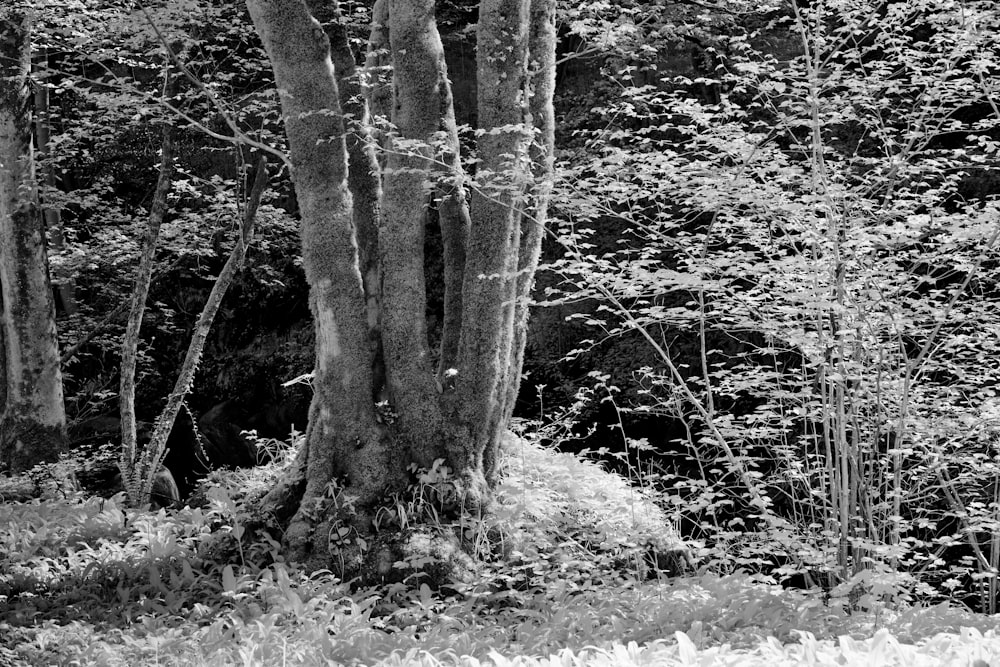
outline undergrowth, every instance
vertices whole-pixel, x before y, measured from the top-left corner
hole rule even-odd
[[[281,464],[212,476],[201,507],[151,513],[124,509],[121,498],[37,500],[0,505],[0,663],[7,665],[307,665],[350,664],[421,665],[652,664],[799,664],[809,656],[832,656],[843,664],[941,664],[1000,656],[994,619],[943,605],[921,609],[886,605],[866,613],[850,612],[847,600],[778,588],[744,574],[716,575],[704,568],[698,574],[668,578],[657,562],[656,553],[678,553],[675,533],[653,499],[597,465],[517,439],[509,449],[496,515],[479,527],[488,545],[478,580],[435,593],[416,576],[402,583],[354,589],[326,571],[309,575],[283,559],[278,538],[257,527],[243,500],[256,498],[280,474]],[[424,474],[413,489],[414,497],[431,498],[426,487],[441,480]]]

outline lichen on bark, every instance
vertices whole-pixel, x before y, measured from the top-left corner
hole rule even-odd
[[[3,304],[1,321],[4,363],[5,401],[0,420],[0,463],[9,467],[12,472],[20,472],[37,463],[56,460],[65,445],[66,438],[61,375],[55,324],[55,314],[46,252],[44,222],[38,206],[31,148],[31,97],[29,87],[30,55],[30,19],[28,10],[16,6],[0,9],[0,292]]]
[[[475,397],[460,404],[458,418],[466,431],[465,448],[488,481],[492,480],[504,427],[505,401],[511,383],[520,379],[507,373],[513,340],[514,316],[520,234],[520,211],[530,167],[528,151],[532,135],[527,106],[529,0],[484,0],[480,5],[477,45],[478,118],[480,123],[478,185],[472,196],[472,222],[468,244],[463,291],[463,318],[459,352],[460,365],[456,388],[462,396]]]

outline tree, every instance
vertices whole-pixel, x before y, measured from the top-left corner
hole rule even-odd
[[[44,158],[48,158],[52,144],[51,139],[50,86],[44,79],[48,68],[48,59],[47,50],[43,49],[35,57],[33,72],[38,79],[35,83],[34,97],[36,149]],[[41,166],[42,176],[40,180],[44,183],[47,193],[42,195],[43,217],[52,245],[52,252],[58,253],[66,248],[65,232],[60,208],[47,200],[56,189],[57,177],[51,160],[44,159]],[[70,314],[76,313],[75,285],[71,275],[57,276],[56,287],[59,303],[65,313]]]
[[[55,460],[65,444],[65,417],[53,301],[48,270],[44,222],[38,206],[31,145],[31,98],[29,89],[31,16],[27,8],[19,4],[0,11],[0,285],[3,303],[2,335],[5,372],[5,402],[0,424],[0,463],[8,465],[13,472],[23,471],[38,462]]]
[[[327,36],[302,0],[247,0],[249,12],[271,61],[283,111],[301,217],[302,249],[316,331],[314,391],[305,443],[293,468],[265,500],[265,506],[289,523],[285,538],[293,557],[316,567],[330,567],[334,541],[348,572],[387,554],[367,547],[380,500],[408,485],[412,468],[446,471],[455,512],[487,510],[496,476],[498,456],[519,384],[529,292],[536,267],[552,174],[554,58],[554,1],[486,0],[481,4],[478,37],[479,132],[477,182],[472,185],[462,168],[443,49],[431,0],[382,2],[374,14],[387,16],[387,24],[375,24],[373,34],[382,36],[386,27],[393,75],[391,122],[380,189],[361,189],[349,174],[344,108]],[[432,206],[441,222],[447,288],[445,326],[436,367],[425,324],[424,227]],[[357,212],[356,199],[379,196],[377,243]],[[360,266],[373,266],[367,247],[376,247],[381,268],[378,280],[363,279]],[[356,125],[346,125],[348,136],[357,135]]]
[[[138,506],[148,502],[152,485],[153,474],[160,465],[162,457],[159,453],[151,461],[138,449],[135,410],[135,372],[138,354],[140,330],[151,280],[158,236],[162,222],[167,211],[167,202],[174,170],[173,160],[174,130],[172,125],[168,124],[164,127],[157,183],[142,244],[142,251],[136,271],[135,285],[130,304],[130,311],[125,335],[122,344],[122,355],[119,392],[119,405],[122,429],[122,455],[120,465],[124,485],[131,501]],[[171,92],[169,66],[165,71],[164,97],[177,90],[175,84]]]

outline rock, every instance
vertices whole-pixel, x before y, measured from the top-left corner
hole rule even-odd
[[[196,421],[185,404],[181,406],[167,441],[164,465],[171,481],[162,480],[161,497],[156,501],[166,506],[190,497],[200,482],[213,469],[257,466],[265,457],[253,441],[242,435],[242,431],[256,429],[262,437],[286,439],[292,427],[305,430],[306,412],[293,403],[268,404],[251,415],[235,400],[225,400],[208,410]],[[81,481],[90,491],[106,496],[120,488],[120,479],[116,485],[117,460],[121,439],[121,422],[118,416],[106,414],[71,425],[71,451],[78,452],[83,463],[80,473]],[[148,442],[153,430],[152,425],[139,422],[137,426],[140,443]]]
[[[300,401],[290,400],[282,402],[266,404],[250,416],[246,423],[247,430],[255,430],[260,437],[287,440],[293,428],[300,432],[305,432],[308,418],[308,406]]]
[[[198,482],[208,474],[212,468],[211,462],[205,450],[204,441],[195,425],[193,417],[186,405],[182,404],[166,443],[167,450],[163,463],[173,477],[180,498],[184,499],[189,498],[197,486]]]
[[[388,531],[373,536],[368,549],[360,559],[361,563],[360,571],[348,573],[360,577],[360,581],[373,585],[405,581],[415,576],[419,577],[418,581],[434,590],[447,589],[460,582],[468,583],[474,580],[479,571],[477,562],[463,548],[459,539],[447,529],[441,530],[426,526],[421,526],[396,532]]]
[[[162,466],[154,477],[151,492],[151,503],[155,508],[172,507],[176,507],[180,505],[181,496],[176,481],[168,468]]]
[[[94,439],[102,440],[109,438],[120,438],[121,422],[117,415],[106,414],[71,423],[68,428],[69,442],[75,444]]]
[[[107,414],[86,420],[70,426],[71,450],[81,463],[76,475],[88,492],[107,497],[121,490],[121,480],[117,465],[121,444],[121,422],[118,416]],[[186,406],[182,405],[166,443],[167,451],[163,463],[164,467],[154,480],[154,502],[162,506],[174,505],[191,494],[200,479],[209,474],[210,468],[192,417]],[[152,425],[139,421],[137,428],[138,441],[144,448],[152,434]]]
[[[234,400],[226,400],[214,406],[198,419],[198,430],[202,438],[201,442],[210,467],[251,467],[259,464],[256,446],[241,433],[249,420],[247,413]]]

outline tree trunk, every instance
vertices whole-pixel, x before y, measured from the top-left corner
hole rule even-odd
[[[531,0],[529,42],[529,114],[536,132],[529,150],[532,174],[526,205],[521,218],[521,231],[514,305],[514,339],[510,348],[511,359],[507,370],[511,376],[507,384],[508,391],[505,401],[504,420],[509,421],[514,411],[525,352],[531,293],[540,256],[554,176],[554,140],[555,120],[553,102],[555,83],[555,46],[556,42],[555,3],[549,0]]]
[[[385,371],[381,349],[381,273],[379,251],[379,230],[381,223],[382,189],[374,139],[370,130],[371,118],[368,102],[350,45],[347,27],[338,3],[309,0],[309,7],[315,18],[323,24],[330,41],[332,62],[345,118],[345,143],[348,156],[348,187],[352,195],[352,220],[358,243],[358,257],[366,303],[370,341],[375,367],[373,371],[373,386],[377,396],[384,399]]]
[[[294,515],[284,537],[293,558],[316,567],[329,567],[329,536],[340,519],[334,510],[338,480],[350,487],[359,513],[357,524],[362,525],[373,517],[364,513],[385,490],[385,479],[399,478],[405,467],[393,456],[376,422],[372,373],[374,356],[369,343],[366,306],[352,217],[352,199],[347,187],[347,160],[342,112],[326,34],[309,13],[304,0],[246,0],[249,12],[271,61],[282,107],[293,167],[292,176],[301,213],[303,263],[310,290],[310,303],[316,330],[316,354],[312,400],[304,450],[290,477],[268,496],[278,516],[294,507]]]
[[[390,118],[392,106],[391,66],[389,52],[388,0],[376,0],[372,9],[372,22],[365,63],[364,81],[366,85],[367,101],[374,125],[370,130],[373,139],[376,145],[385,147],[385,124]]]
[[[4,305],[2,295],[2,284],[0,284],[0,423],[2,423],[3,415],[3,411],[7,402],[7,386],[8,382],[7,375],[6,352],[6,344],[4,330],[6,326],[5,313]]]
[[[520,225],[526,186],[530,176],[529,148],[533,137],[527,101],[529,0],[484,0],[480,5],[477,46],[478,121],[480,125],[478,183],[472,197],[473,212],[463,290],[463,322],[459,353],[460,366],[456,389],[465,398],[458,414],[465,431],[462,440],[472,463],[481,467],[486,479],[492,481],[501,437],[506,427],[507,400],[520,379],[509,370],[514,340],[514,316],[520,245]]]
[[[161,157],[157,182],[144,236],[142,240],[141,253],[134,283],[130,311],[122,346],[119,392],[119,405],[123,443],[119,464],[126,492],[132,505],[139,506],[148,502],[151,478],[141,466],[142,454],[138,449],[135,407],[135,374],[141,326],[153,268],[160,227],[167,210],[167,197],[171,187],[173,171],[173,126],[167,123],[162,130]]]
[[[390,404],[399,418],[395,426],[398,449],[409,450],[418,465],[428,469],[439,456],[442,418],[426,327],[426,288],[424,270],[424,233],[432,184],[429,177],[435,152],[433,143],[441,112],[441,73],[444,68],[444,52],[436,27],[433,0],[388,0],[390,54],[393,70],[392,88],[394,101],[391,114],[394,131],[389,135],[384,177],[383,230],[380,249],[383,267],[383,343]]]
[[[466,176],[463,169],[451,87],[442,51],[440,55],[436,96],[441,110],[437,135],[435,168],[439,175],[436,181],[436,202],[443,247],[444,308],[438,370],[438,384],[449,382],[449,373],[455,370],[459,362],[459,348],[463,316],[463,286],[465,273],[466,255],[471,223],[466,188]]]
[[[191,387],[213,322],[225,295],[242,266],[248,246],[252,240],[258,207],[269,178],[266,161],[262,155],[247,201],[240,227],[240,233],[226,262],[216,279],[193,331],[184,360],[166,404],[156,421],[151,438],[145,449],[139,453],[127,473],[123,472],[123,479],[127,480],[126,487],[133,505],[140,506],[156,499],[156,483],[164,479],[163,462],[167,453],[167,443],[185,399]],[[175,483],[172,491],[179,493]],[[168,470],[165,477],[171,477]]]
[[[65,418],[53,302],[46,251],[44,223],[38,207],[31,148],[31,99],[29,87],[30,49],[30,24],[27,10],[6,8],[0,11],[0,287],[3,303],[2,337],[5,366],[5,402],[0,424],[0,463],[7,465],[12,472],[20,472],[37,463],[56,460],[66,443]]]
[[[247,0],[250,14],[272,62],[292,156],[294,182],[302,216],[303,253],[317,333],[314,393],[305,447],[292,470],[264,501],[279,518],[292,517],[285,537],[293,557],[313,567],[341,567],[345,575],[389,576],[400,549],[374,527],[380,502],[412,481],[412,466],[429,469],[443,462],[455,496],[451,511],[477,511],[489,507],[499,447],[518,385],[527,299],[535,269],[548,190],[546,185],[529,186],[532,175],[551,180],[551,75],[540,70],[554,66],[553,0],[539,1],[535,14],[546,24],[529,34],[529,0],[490,0],[481,4],[479,34],[480,173],[489,177],[472,196],[470,218],[449,82],[432,0],[381,0],[377,3],[370,49],[387,47],[393,73],[391,95],[376,90],[379,104],[391,100],[392,131],[386,136],[377,246],[382,269],[380,284],[381,350],[367,344],[365,296],[373,281],[362,280],[356,238],[365,235],[347,187],[366,197],[378,190],[347,174],[348,146],[366,130],[349,121],[344,142],[344,109],[354,120],[368,118],[344,73],[354,69],[339,35],[327,25],[336,43],[332,63],[327,39],[302,0]],[[429,207],[437,205],[442,226],[447,304],[440,362],[435,368],[427,339],[424,234]],[[390,408],[377,407],[375,369],[384,363]],[[528,96],[529,42],[539,53],[531,103]],[[372,177],[376,162],[369,157],[362,164]],[[533,144],[532,118],[538,118],[538,140]],[[369,53],[368,64],[379,61],[378,54]],[[533,175],[531,160],[541,165]]]
[[[49,100],[49,88],[45,81],[37,81],[35,85],[34,101],[35,105],[35,136],[38,152],[47,158],[51,139]],[[45,224],[52,247],[53,252],[58,253],[65,251],[65,236],[60,207],[49,200],[49,196],[42,194],[41,201]],[[56,270],[55,275],[56,291],[64,313],[71,315],[76,312],[75,284],[72,273],[65,269],[62,271]],[[43,172],[44,183],[48,192],[54,192],[56,187],[56,174],[49,161],[45,161]],[[38,57],[34,70],[43,75],[48,72],[48,54],[43,51]]]

